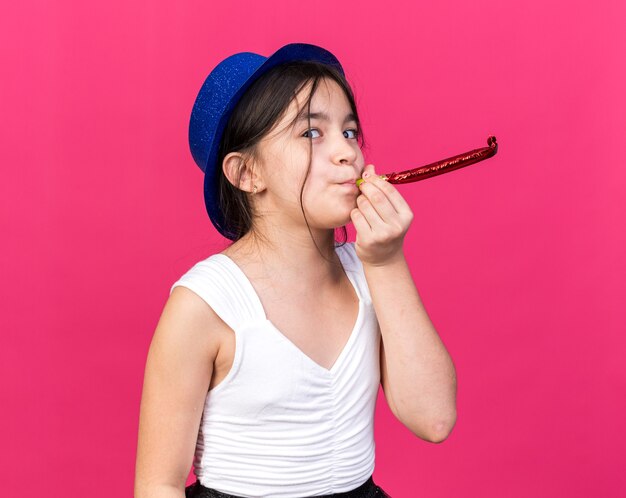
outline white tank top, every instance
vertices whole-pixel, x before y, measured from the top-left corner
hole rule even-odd
[[[330,371],[306,355],[268,320],[256,291],[239,266],[226,255],[217,253],[191,267],[171,288],[181,284],[198,294],[235,333],[236,346],[233,365],[224,379],[207,393],[194,456],[194,474],[202,485],[230,494],[253,497],[293,498],[345,492],[361,485],[372,475],[375,466],[374,413],[380,380],[379,359],[380,332],[361,263],[352,242],[335,248],[346,273],[359,298],[359,312],[349,339]]]

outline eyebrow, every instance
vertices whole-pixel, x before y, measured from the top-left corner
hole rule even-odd
[[[308,114],[302,112],[297,116],[296,122],[307,121],[309,116],[312,119],[318,119],[324,121],[330,121],[330,117],[326,114],[322,112],[316,112]],[[349,113],[345,118],[343,124],[352,121],[356,123],[356,117],[353,113]]]

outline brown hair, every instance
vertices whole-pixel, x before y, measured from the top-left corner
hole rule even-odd
[[[308,83],[312,82],[311,89],[305,104],[309,113],[312,98],[322,78],[328,78],[336,82],[343,90],[348,100],[357,124],[359,147],[364,148],[365,144],[353,92],[344,75],[336,67],[313,61],[296,61],[279,65],[271,69],[251,85],[237,104],[225,128],[217,158],[219,205],[224,217],[227,231],[232,235],[233,242],[238,240],[254,228],[253,221],[256,214],[249,200],[249,193],[238,188],[244,167],[242,162],[233,185],[225,176],[222,169],[223,157],[232,152],[240,152],[248,160],[258,159],[257,145],[273,128],[276,123],[282,118],[293,99]],[[306,176],[300,190],[300,204],[307,226],[311,232],[302,203],[303,192],[311,167],[312,143],[310,139],[310,155]],[[341,232],[340,245],[346,244],[347,238],[346,226],[338,228]],[[255,237],[262,238],[260,234],[254,233]]]

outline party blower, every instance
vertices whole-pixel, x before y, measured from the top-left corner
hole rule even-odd
[[[380,175],[378,177],[392,184],[398,184],[411,183],[452,171],[489,158],[493,156],[497,153],[498,147],[496,137],[492,135],[487,138],[488,147],[477,148],[462,154],[460,154],[423,166],[396,173],[391,173]],[[364,180],[362,178],[355,180],[358,187]]]

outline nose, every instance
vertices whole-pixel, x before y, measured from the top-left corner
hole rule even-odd
[[[350,141],[354,142],[354,139],[347,139],[342,133],[340,138],[336,139],[333,143],[332,148],[332,159],[335,164],[354,164],[357,158],[357,152],[354,146],[350,142]]]

